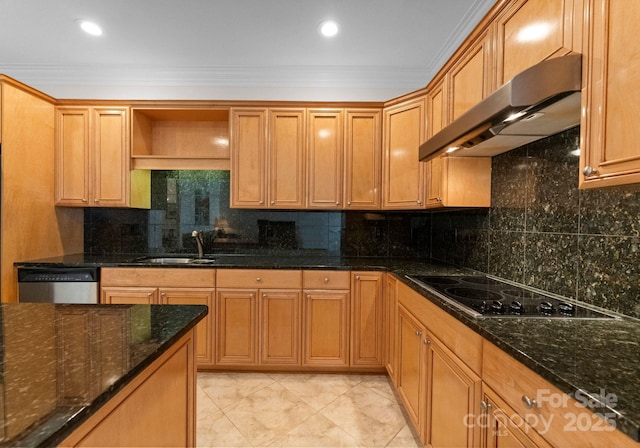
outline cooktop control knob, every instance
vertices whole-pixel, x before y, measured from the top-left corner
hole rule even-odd
[[[539,308],[540,314],[545,315],[552,315],[554,312],[554,308],[553,304],[547,301],[544,301],[540,303]]]
[[[525,313],[525,309],[524,305],[520,302],[515,300],[511,302],[510,309],[511,313],[517,315],[521,315]]]
[[[575,315],[575,305],[566,302],[562,302],[558,304],[558,309],[559,313],[565,316],[571,316]]]
[[[491,305],[491,311],[495,314],[504,314],[505,310],[504,304],[500,301],[498,300],[494,300]]]

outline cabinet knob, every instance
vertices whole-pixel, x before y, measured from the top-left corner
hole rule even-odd
[[[327,277],[324,278],[324,283],[327,284],[325,283],[329,283],[329,278]]]
[[[94,199],[94,203],[99,203],[99,199]]]
[[[481,408],[483,411],[487,411],[491,410],[492,406],[492,404],[488,402],[484,401],[481,401]]]
[[[152,297],[152,293],[148,293],[147,295],[150,299]]]
[[[355,279],[358,281],[360,280],[360,275],[356,275]]]
[[[254,298],[254,294],[252,293],[249,295],[250,299],[253,299]]]
[[[271,202],[271,205],[275,205],[275,201],[273,199]]]
[[[267,294],[265,293],[264,292],[262,296],[264,300],[265,299],[267,298]]]
[[[260,277],[256,277],[256,281],[259,282],[261,282],[261,278]]]
[[[264,203],[263,199],[262,201],[261,199],[258,204],[261,205],[265,204]]]
[[[425,345],[430,345],[431,343],[432,342],[428,339],[424,339],[424,341],[423,341]]]
[[[527,409],[531,409],[535,407],[539,407],[539,405],[535,399],[531,399],[531,398],[523,394],[522,399],[523,404]]]
[[[585,166],[585,167],[583,170],[583,175],[585,176],[589,176],[593,175],[597,173],[597,170],[590,166]]]
[[[311,295],[309,294],[308,293],[306,297],[308,298],[306,299],[311,299]]]
[[[418,330],[417,329],[415,333],[417,337],[418,336],[421,336],[422,334],[422,332]]]
[[[340,202],[338,201],[337,200],[335,204],[337,205],[340,205]]]
[[[438,202],[442,202],[442,201],[441,197],[437,196],[439,197],[436,197],[436,199]]]
[[[83,198],[82,201],[84,203],[88,203],[88,200],[85,198]]]
[[[416,202],[419,206],[420,204],[421,206],[422,202],[421,200],[417,200]]]
[[[347,204],[349,206],[351,206],[351,201],[348,201]]]

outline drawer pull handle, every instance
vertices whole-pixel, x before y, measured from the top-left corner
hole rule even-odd
[[[421,336],[422,334],[422,332],[418,330],[417,329],[415,333],[417,337],[418,336]]]
[[[528,409],[531,409],[535,407],[539,407],[539,406],[538,402],[534,399],[532,399],[525,395],[523,395],[522,398],[523,405]]]
[[[261,282],[261,278],[259,277],[257,277],[256,280],[257,282]]]
[[[329,282],[329,278],[327,276],[326,278],[325,276],[324,281],[325,284]]]

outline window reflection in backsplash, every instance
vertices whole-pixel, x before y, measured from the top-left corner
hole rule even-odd
[[[249,251],[262,248],[315,250],[334,255],[340,255],[340,230],[342,226],[342,214],[338,212],[299,212],[232,209],[229,205],[229,190],[230,180],[228,171],[153,171],[152,176],[152,209],[149,213],[149,248],[169,252],[181,252],[192,250],[196,247],[191,234],[194,229],[203,232],[206,251],[210,253]]]

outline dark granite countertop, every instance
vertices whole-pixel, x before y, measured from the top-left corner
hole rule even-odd
[[[511,317],[473,318],[439,298],[428,290],[404,279],[406,274],[453,275],[475,273],[468,269],[407,259],[340,258],[317,255],[307,256],[298,254],[286,255],[225,254],[212,256],[216,261],[206,267],[215,268],[332,269],[351,270],[382,270],[394,273],[409,286],[537,373],[559,389],[583,402],[588,400],[580,399],[586,392],[590,397],[605,396],[616,400],[609,400],[601,406],[594,401],[589,403],[594,411],[612,416],[617,428],[636,440],[640,440],[640,389],[637,385],[640,377],[640,320],[626,317],[602,320],[580,319],[551,319],[541,318],[527,319]],[[140,260],[145,254],[90,256],[79,254],[69,256],[18,263],[17,266],[155,266]],[[180,265],[189,268],[203,265]],[[179,265],[163,265],[163,267],[176,267]]]
[[[53,446],[61,442],[142,371],[161,355],[208,313],[206,307],[199,305],[110,305],[30,304],[0,304],[1,339],[0,344],[0,415],[2,419],[0,429],[0,446],[22,447],[35,446]]]

